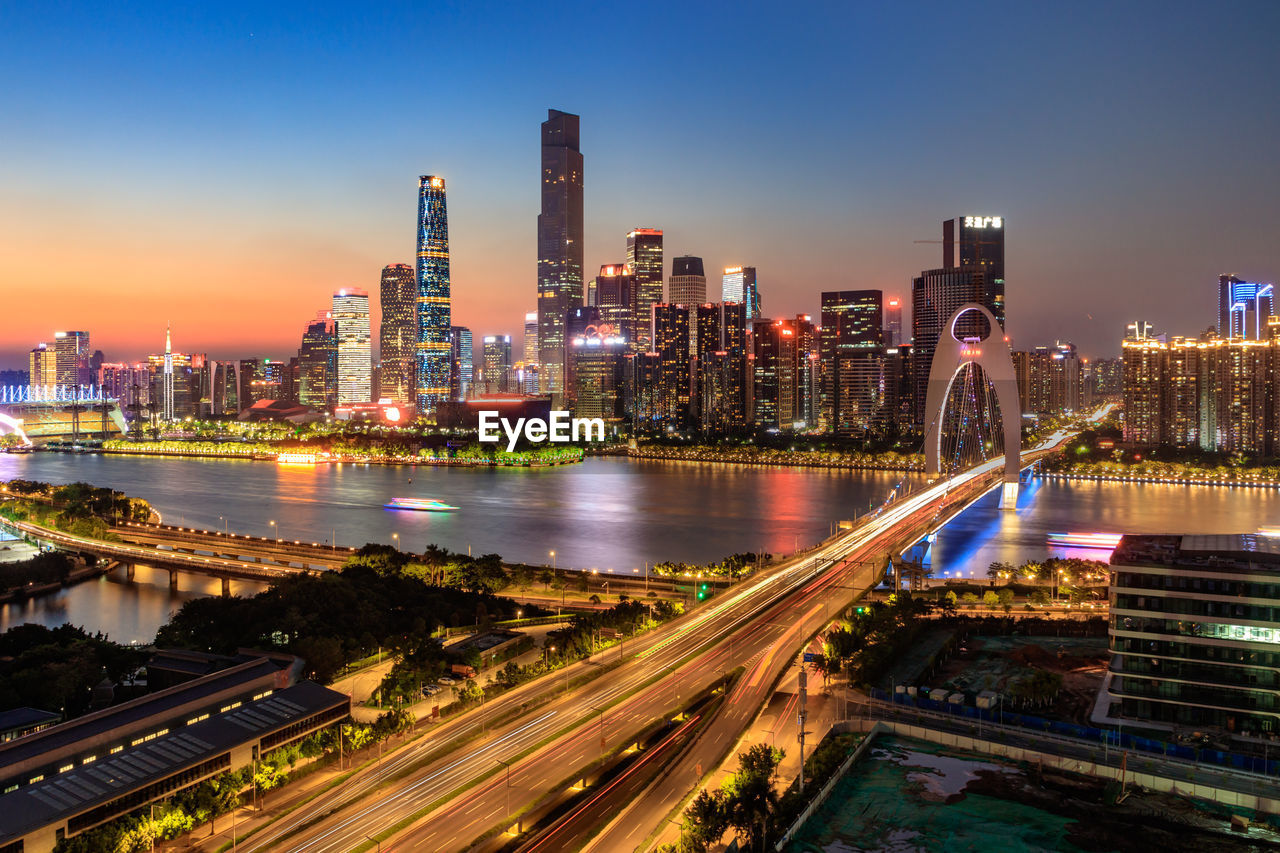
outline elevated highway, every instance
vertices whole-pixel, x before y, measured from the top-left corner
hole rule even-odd
[[[390,850],[462,850],[602,759],[607,751],[630,741],[739,666],[745,670],[721,711],[660,782],[610,825],[593,845],[598,850],[629,850],[639,846],[746,727],[800,647],[840,609],[881,581],[887,555],[901,550],[1003,480],[1004,460],[997,459],[888,503],[810,553],[752,577],[661,630],[626,644],[613,671],[572,691],[561,687],[599,663],[582,663],[509,692],[407,746],[381,765],[365,770],[240,844],[245,850],[342,851],[374,846],[368,840],[407,823],[383,848]],[[1061,432],[1020,458],[1028,466],[1056,449],[1069,436]],[[463,735],[476,737],[462,745],[456,740]]]

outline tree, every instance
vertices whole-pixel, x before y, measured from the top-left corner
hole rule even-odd
[[[975,605],[979,602],[979,598],[974,592],[966,592],[961,597],[961,602],[967,606],[971,607]]]
[[[694,799],[684,811],[685,821],[683,825],[679,850],[691,853],[702,853],[719,840],[728,826],[728,816],[724,793],[720,791],[712,793],[704,789]]]
[[[989,608],[994,608],[998,606],[1000,602],[999,596],[997,594],[994,590],[987,590],[982,597],[982,601],[983,605]]]
[[[463,704],[470,704],[480,700],[484,694],[480,687],[473,678],[467,678],[456,689],[456,695],[459,702]]]
[[[739,754],[739,769],[725,785],[728,823],[749,837],[751,848],[762,848],[767,838],[769,818],[777,804],[778,797],[771,780],[784,753],[763,744],[758,744]]]

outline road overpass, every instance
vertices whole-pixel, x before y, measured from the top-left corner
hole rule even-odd
[[[461,850],[601,760],[606,752],[630,741],[739,666],[745,671],[719,714],[656,789],[640,799],[638,810],[620,816],[601,838],[599,850],[634,849],[699,780],[746,727],[800,647],[849,602],[879,582],[887,555],[902,550],[954,511],[1002,481],[1004,462],[998,459],[890,502],[810,553],[748,579],[665,628],[626,643],[609,674],[569,691],[567,684],[601,665],[583,662],[502,695],[476,711],[453,720],[276,822],[240,845],[246,850],[341,851],[374,846],[367,840],[405,823],[408,827],[382,846],[389,850]],[[1067,437],[1061,433],[1021,457],[1029,465],[1056,449]]]

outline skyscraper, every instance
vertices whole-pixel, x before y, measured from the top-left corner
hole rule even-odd
[[[534,311],[525,314],[523,346],[523,359],[526,369],[535,366],[539,363],[538,330],[538,313]]]
[[[896,347],[903,343],[902,336],[902,300],[898,297],[890,297],[885,303],[885,346],[890,347]]]
[[[510,391],[509,382],[512,363],[511,354],[511,337],[507,335],[495,335],[483,337],[483,379],[486,393],[505,392]]]
[[[637,280],[630,268],[623,264],[610,264],[602,266],[589,291],[590,305],[599,309],[599,320],[612,326],[616,331],[616,335],[624,338],[631,352],[643,352],[643,342],[639,328],[650,323],[649,313],[641,319],[639,312]]]
[[[724,302],[740,302],[746,304],[749,319],[759,319],[762,315],[762,303],[758,288],[756,268],[743,266],[725,267],[722,282],[722,298]]]
[[[690,361],[690,312],[687,306],[659,302],[652,309],[654,335],[652,352],[658,353],[659,361],[658,378],[659,408],[657,422],[651,425],[660,431],[679,432],[689,428],[691,380]]]
[[[546,384],[545,391],[559,396],[564,394],[566,349],[565,318],[570,310],[581,305],[583,287],[584,247],[583,206],[583,157],[579,150],[579,116],[549,109],[547,119],[541,126],[541,212],[538,218],[538,289],[539,361]]]
[[[414,355],[417,336],[417,289],[413,267],[405,264],[390,264],[383,268],[380,285],[380,304],[381,314],[379,344],[381,370],[379,396],[403,404],[413,403],[414,397]]]
[[[170,329],[167,327],[162,373],[162,417],[164,421],[173,421],[175,414],[174,362],[172,350]]]
[[[651,326],[652,306],[663,301],[663,233],[660,229],[638,228],[627,234],[626,263],[635,277],[636,294],[635,299],[636,334],[639,342],[639,351],[647,351],[653,332]]]
[[[436,406],[449,398],[451,386],[451,297],[445,180],[436,176],[420,176],[416,267],[417,289],[417,324],[415,382],[415,405],[419,416],[433,416]]]
[[[464,400],[470,397],[474,382],[474,365],[473,338],[471,330],[466,327],[452,326],[450,330],[451,354],[452,365],[451,374],[451,397],[458,400]]]
[[[1224,275],[1219,276],[1219,308],[1217,330],[1219,337],[1225,340],[1262,340],[1266,338],[1268,320],[1274,313],[1274,285],[1245,281],[1233,275]]]
[[[707,289],[703,263],[701,257],[689,256],[682,256],[674,259],[669,285],[668,302],[687,306],[701,305],[707,302]]]
[[[1003,328],[1005,324],[1004,294],[1005,290],[1005,219],[999,216],[963,216],[944,222],[943,246],[943,269],[974,268],[983,271],[989,288],[989,303],[983,302],[992,312]]]
[[[722,322],[723,350],[726,354],[725,379],[724,413],[721,419],[731,435],[750,433],[753,381],[751,368],[753,344],[751,334],[751,321],[748,316],[746,304],[738,302],[723,302],[722,307]]]
[[[89,333],[82,331],[56,331],[55,337],[56,381],[57,385],[78,386],[90,383],[89,361],[91,354],[89,343]]]
[[[40,343],[29,352],[29,381],[32,386],[43,387],[54,386],[58,384],[57,375],[56,349],[50,350],[46,343]]]
[[[332,317],[336,336],[338,376],[337,387],[337,402],[341,405],[370,402],[372,395],[372,373],[371,336],[368,295],[366,291],[352,288],[338,291],[332,297]]]
[[[884,326],[881,290],[857,290],[828,292],[821,293],[821,329],[819,345],[819,400],[818,425],[826,431],[834,431],[840,420],[838,404],[840,398],[839,379],[842,374],[841,361],[850,358],[865,358],[867,354],[882,355],[884,342]],[[853,376],[848,368],[842,375]]]
[[[333,321],[328,311],[322,311],[305,327],[298,356],[298,400],[300,404],[322,411],[333,407],[337,401],[337,347]]]

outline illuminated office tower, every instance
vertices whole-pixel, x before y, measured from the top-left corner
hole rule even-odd
[[[649,325],[649,317],[641,318],[637,313],[639,309],[636,277],[625,264],[610,264],[601,266],[598,276],[593,279],[588,290],[588,305],[599,309],[599,321],[609,325],[615,330],[614,336],[623,337],[631,352],[642,352],[642,341],[638,330],[641,325]]]
[[[691,422],[698,425],[702,419],[704,399],[702,386],[704,377],[703,367],[715,353],[722,352],[722,305],[713,303],[702,303],[690,309],[691,367],[692,380],[691,385]],[[722,405],[722,396],[714,398],[717,405]]]
[[[337,345],[337,364],[338,368],[337,399],[339,405],[370,402],[372,398],[372,369],[371,336],[368,295],[366,291],[355,289],[343,289],[334,294],[332,300],[332,315]]]
[[[526,368],[530,368],[539,364],[538,325],[538,313],[534,311],[525,314],[523,346],[523,361]]]
[[[639,351],[647,351],[653,331],[651,327],[652,306],[663,301],[663,233],[660,229],[638,228],[627,234],[627,245],[626,264],[634,276],[636,292],[634,310]]]
[[[722,342],[727,361],[725,409],[724,420],[731,435],[749,434],[752,429],[752,400],[753,386],[751,321],[747,314],[747,306],[740,302],[724,302],[721,307]]]
[[[452,326],[450,332],[452,369],[451,374],[451,397],[457,400],[465,400],[471,396],[475,379],[473,344],[472,331],[468,327]]]
[[[565,323],[568,312],[582,304],[584,231],[583,222],[583,158],[579,148],[579,116],[549,109],[547,121],[541,124],[541,211],[538,218],[538,267],[539,363],[545,383],[544,392],[563,396],[565,389],[566,338]]]
[[[91,356],[89,345],[89,333],[82,331],[56,331],[55,336],[56,385],[76,386],[90,384],[89,360]]]
[[[170,329],[166,327],[166,337],[162,371],[162,386],[161,397],[162,411],[161,415],[164,421],[173,421],[175,414],[174,364],[171,343]]]
[[[382,270],[380,285],[380,303],[381,317],[379,335],[379,355],[380,367],[379,398],[386,398],[401,404],[413,403],[414,397],[414,358],[417,336],[417,286],[413,267],[406,264],[389,264]]]
[[[1003,329],[1005,322],[1005,218],[998,216],[964,216],[943,222],[943,269],[976,269],[982,271],[989,290],[982,303],[991,310]]]
[[[29,382],[31,386],[41,387],[57,386],[57,371],[56,350],[50,350],[46,343],[39,343],[29,353]]]
[[[902,300],[898,297],[890,297],[885,303],[885,346],[890,347],[896,347],[903,343],[902,336]]]
[[[660,404],[655,425],[660,432],[684,432],[690,427],[690,408],[691,378],[689,348],[690,326],[690,309],[685,306],[667,303],[658,303],[652,307],[653,327],[653,351],[659,358],[658,389]]]
[[[619,337],[601,336],[599,327],[592,319],[593,307],[577,308],[569,317],[569,361],[572,386],[566,396],[571,398],[574,414],[578,417],[598,417],[604,419],[609,433],[614,435],[625,421],[629,386],[628,379],[632,358],[625,341]]]
[[[795,331],[794,368],[795,395],[793,420],[798,425],[802,423],[807,427],[817,426],[817,412],[820,401],[820,372],[818,366],[818,349],[817,330],[809,314],[795,315],[793,326]]]
[[[1219,337],[1225,340],[1266,340],[1268,332],[1268,320],[1274,315],[1274,285],[1245,281],[1233,275],[1224,275],[1219,276],[1219,312],[1217,329]]]
[[[298,356],[298,403],[322,411],[330,409],[337,404],[337,345],[333,322],[328,311],[322,311],[305,327]]]
[[[756,268],[744,266],[725,267],[722,282],[722,302],[740,302],[747,305],[748,319],[752,320],[761,318],[762,307],[757,280]]]
[[[839,399],[838,378],[841,374],[840,360],[849,357],[863,357],[867,352],[882,353],[884,344],[884,326],[881,291],[877,290],[824,291],[821,296],[820,334],[818,368],[819,403],[817,425],[825,431],[835,431],[840,419],[837,404]]]
[[[483,337],[483,380],[486,393],[509,392],[509,379],[512,365],[511,338],[507,335],[495,335]]]
[[[416,274],[417,284],[417,331],[415,361],[415,406],[420,416],[432,417],[438,404],[449,399],[451,387],[451,297],[445,180],[437,176],[421,176],[419,186]]]

